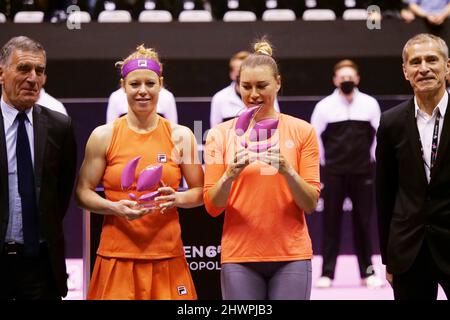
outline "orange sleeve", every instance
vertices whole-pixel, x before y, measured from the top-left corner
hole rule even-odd
[[[321,186],[320,181],[320,172],[319,149],[317,137],[314,128],[309,126],[309,130],[305,132],[305,136],[303,138],[304,142],[301,151],[300,157],[299,175],[308,183],[316,188],[318,195],[320,195]]]
[[[206,141],[204,154],[205,166],[205,179],[203,191],[205,208],[210,215],[214,217],[218,216],[224,211],[225,207],[218,207],[213,204],[209,197],[208,192],[222,176],[226,169],[226,166],[224,162],[223,148],[224,144],[224,138],[219,130],[214,128],[209,131]]]

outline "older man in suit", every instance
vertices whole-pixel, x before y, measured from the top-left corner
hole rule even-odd
[[[42,86],[45,80],[46,54],[42,46],[33,40],[23,36],[13,38],[4,45],[0,53],[0,83],[2,87],[0,122],[0,299],[59,299],[67,294],[67,278],[64,249],[63,218],[68,207],[74,182],[76,166],[76,148],[71,119],[64,115],[36,104]]]
[[[376,183],[380,241],[380,246],[383,262],[387,267],[387,279],[393,287],[395,299],[437,299],[438,283],[442,286],[448,298],[450,294],[450,108],[449,95],[446,91],[445,80],[450,71],[450,64],[448,47],[442,39],[430,34],[419,34],[410,39],[405,45],[403,51],[403,69],[405,77],[410,83],[415,97],[383,113],[377,134],[377,147],[376,154],[377,166]]]

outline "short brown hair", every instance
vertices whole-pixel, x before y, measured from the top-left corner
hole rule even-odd
[[[229,63],[231,67],[231,63],[236,60],[240,60],[242,61],[246,59],[250,54],[250,52],[246,51],[239,51],[230,58]]]
[[[359,70],[357,64],[351,60],[349,59],[344,59],[335,64],[335,65],[333,69],[334,75],[340,69],[345,67],[349,67],[355,70],[357,74],[359,74]]]

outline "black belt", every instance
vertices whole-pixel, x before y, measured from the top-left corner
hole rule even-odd
[[[2,255],[11,256],[15,255],[16,256],[22,256],[24,253],[24,245],[19,243],[14,242],[10,242],[6,243],[5,241],[3,248]],[[47,246],[45,242],[40,244],[40,252],[43,253],[47,248]]]

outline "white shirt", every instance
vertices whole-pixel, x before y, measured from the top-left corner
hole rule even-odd
[[[8,167],[9,209],[9,219],[5,241],[7,242],[12,241],[20,243],[24,243],[22,229],[22,204],[18,189],[17,161],[16,156],[16,149],[18,122],[16,118],[19,111],[6,103],[2,97],[0,101],[1,113],[2,111],[4,126],[4,131],[6,144]],[[30,145],[30,149],[32,161],[34,165],[34,142],[32,107],[25,112],[28,119],[25,123],[25,127]]]
[[[236,117],[246,109],[246,107],[241,98],[236,92],[235,87],[236,83],[232,82],[230,85],[219,91],[215,94],[212,98],[210,113],[210,126],[211,128],[227,119]],[[280,111],[278,102],[276,99],[274,107],[276,111]]]
[[[430,182],[430,174],[431,152],[434,128],[437,112],[438,109],[441,116],[439,121],[438,144],[439,145],[440,138],[444,121],[445,114],[447,107],[449,95],[446,91],[443,96],[437,105],[434,109],[431,116],[419,109],[416,98],[414,96],[415,112],[417,126],[419,133],[422,145],[424,166],[426,175],[428,182]]]
[[[355,88],[353,100],[350,104],[345,97],[341,95],[339,90],[337,89],[330,95],[319,101],[315,107],[311,117],[311,123],[314,127],[319,141],[320,161],[322,165],[325,165],[325,152],[322,140],[321,135],[326,129],[328,124],[338,122],[350,120],[365,121],[370,122],[372,127],[376,130],[378,129],[381,112],[380,107],[376,99],[362,92]],[[374,139],[370,151],[371,161],[375,160],[376,139]]]
[[[42,89],[41,87],[40,95],[38,100],[36,104],[46,107],[51,110],[59,112],[65,115],[68,115],[66,109],[62,103],[47,93],[46,92],[43,87]]]
[[[125,91],[121,87],[110,95],[108,102],[106,118],[106,122],[109,123],[113,121],[124,114],[128,113],[128,103]],[[178,123],[176,104],[174,96],[171,92],[164,88],[161,88],[158,99],[157,108],[157,113],[162,114],[165,118],[174,123]]]

